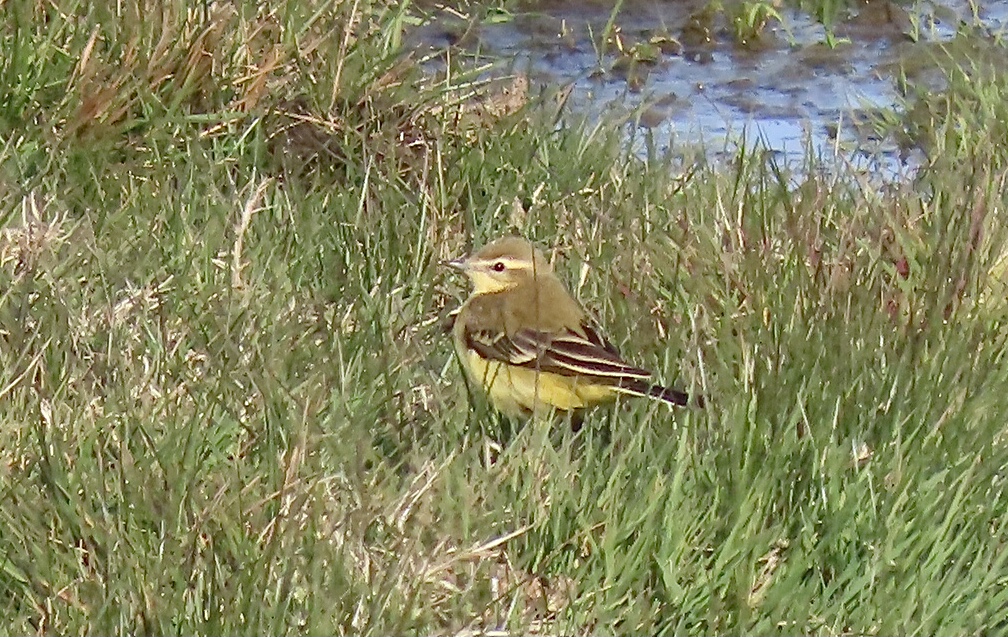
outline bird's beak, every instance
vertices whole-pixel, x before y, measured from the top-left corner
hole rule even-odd
[[[468,266],[468,261],[466,257],[461,257],[456,259],[443,262],[443,265],[459,271],[465,271]]]

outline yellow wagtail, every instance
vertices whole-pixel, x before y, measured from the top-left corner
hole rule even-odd
[[[453,331],[455,348],[470,379],[485,390],[494,406],[511,417],[550,410],[573,411],[626,394],[656,398],[675,405],[685,405],[689,398],[686,393],[650,383],[651,373],[626,362],[611,343],[593,326],[584,310],[568,292],[541,252],[526,240],[518,237],[505,237],[494,241],[470,256],[447,262],[450,266],[464,272],[473,283],[473,293],[458,312]]]

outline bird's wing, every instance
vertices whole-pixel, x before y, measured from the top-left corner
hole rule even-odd
[[[620,357],[619,353],[615,346],[605,338],[603,334],[587,321],[583,321],[581,327],[588,341],[607,351],[618,358]]]
[[[611,378],[614,382],[633,378],[646,379],[652,375],[647,371],[628,364],[619,355],[615,348],[595,329],[587,325],[582,325],[583,335],[570,330],[558,333],[527,329],[518,330],[512,336],[500,331],[478,330],[466,332],[467,344],[483,358],[508,364],[566,376],[586,376]]]

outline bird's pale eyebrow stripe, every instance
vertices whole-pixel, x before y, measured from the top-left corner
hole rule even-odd
[[[522,259],[509,256],[500,256],[496,257],[492,257],[482,258],[478,261],[483,265],[490,266],[499,262],[504,263],[507,268],[512,269],[533,269],[533,262],[529,259]]]

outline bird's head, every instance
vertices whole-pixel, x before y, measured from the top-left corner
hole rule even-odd
[[[465,273],[473,283],[475,294],[494,293],[514,288],[522,284],[551,273],[552,269],[542,253],[531,243],[520,237],[509,236],[497,239],[469,256],[447,262],[448,265]]]

